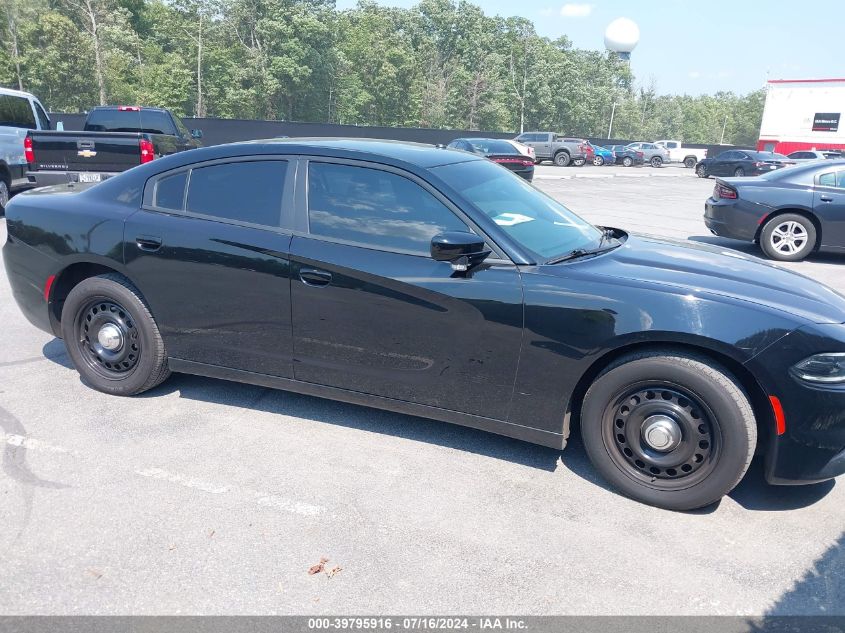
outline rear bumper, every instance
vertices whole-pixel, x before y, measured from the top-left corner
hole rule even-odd
[[[44,295],[46,282],[57,266],[54,260],[10,235],[2,249],[4,267],[12,290],[13,298],[28,321],[41,330],[56,335],[50,317],[49,305]]]
[[[121,172],[75,171],[28,171],[26,175],[30,186],[38,187],[83,182],[99,182],[84,179],[95,175],[99,177],[100,182],[117,175]]]
[[[713,234],[723,237],[748,241],[755,241],[761,220],[766,217],[767,210],[759,205],[742,200],[717,200],[711,197],[705,203],[704,223]]]

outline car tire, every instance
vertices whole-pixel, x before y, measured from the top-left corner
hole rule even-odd
[[[627,156],[622,159],[622,165],[625,167],[630,167],[632,166],[634,161],[631,157]]]
[[[4,175],[0,174],[0,216],[5,215],[5,209],[11,197],[10,192],[10,186]]]
[[[684,159],[684,163],[683,163],[686,168],[694,168],[697,162],[697,160],[693,157],[688,157]]]
[[[85,383],[97,390],[112,395],[130,396],[144,392],[160,384],[170,375],[165,347],[158,328],[148,306],[137,289],[121,275],[110,273],[85,279],[72,289],[65,300],[61,317],[61,331],[69,356]]]
[[[585,395],[581,413],[581,434],[586,451],[594,466],[605,479],[625,495],[651,505],[672,510],[691,510],[715,503],[734,488],[746,472],[754,453],[757,440],[757,426],[748,395],[728,370],[706,357],[692,353],[656,350],[638,353],[617,360],[599,374]]]
[[[653,168],[658,168],[662,167],[663,163],[663,159],[659,156],[655,156],[651,158],[650,163]]]
[[[577,167],[582,167],[586,164],[586,159],[584,158],[577,158],[572,161],[572,164]]]
[[[562,151],[554,156],[554,165],[561,167],[567,167],[570,163],[570,157],[569,153],[565,151]]]
[[[779,215],[767,221],[763,227],[760,236],[760,247],[767,257],[780,261],[799,261],[804,259],[816,249],[817,233],[814,223],[806,216],[788,213]]]
[[[743,177],[745,176],[745,172],[744,168],[740,167],[737,167],[734,172],[734,177]]]
[[[603,157],[598,155],[596,155],[591,163],[595,166],[603,166],[605,161]]]
[[[709,178],[709,175],[705,166],[703,165],[698,165],[696,168],[696,175],[700,178]]]

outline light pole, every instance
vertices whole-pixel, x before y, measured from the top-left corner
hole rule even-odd
[[[612,112],[611,114],[609,126],[607,138],[610,140],[612,139],[612,128],[615,114],[615,110],[618,105],[615,101],[612,105]]]

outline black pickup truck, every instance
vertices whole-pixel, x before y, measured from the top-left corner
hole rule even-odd
[[[102,106],[93,108],[88,114],[82,131],[45,131],[31,130],[25,139],[25,154],[28,164],[27,179],[36,186],[83,182],[99,182],[139,164],[149,162],[158,157],[200,147],[201,130],[188,130],[182,121],[167,109],[132,106]]]

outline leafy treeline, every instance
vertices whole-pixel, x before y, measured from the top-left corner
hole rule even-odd
[[[658,95],[653,87],[637,86],[628,66],[605,52],[575,49],[565,35],[555,40],[538,36],[532,22],[522,17],[487,16],[480,7],[464,0],[423,0],[412,9],[389,8],[364,0],[354,9],[338,12],[332,0],[3,0],[0,60],[0,84],[34,92],[54,111],[83,111],[95,104],[118,103],[166,106],[182,115],[310,121],[371,125],[436,127],[494,130],[552,129],[563,133],[605,137],[613,103],[617,103],[612,136],[630,138],[678,138],[687,142],[748,144],[756,140],[762,108],[762,90],[741,97],[728,92],[699,97]]]

